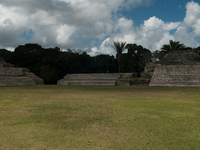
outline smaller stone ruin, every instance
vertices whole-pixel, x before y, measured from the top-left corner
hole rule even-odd
[[[87,73],[89,74],[67,74],[63,79],[59,80],[57,84],[60,85],[114,85],[125,85],[129,86],[132,85],[144,85],[145,82],[147,86],[149,83],[148,81],[146,82],[139,80],[136,79],[137,75],[136,73],[89,73],[91,74]]]
[[[162,86],[181,87],[200,87],[200,58],[198,54],[193,51],[174,51],[167,53],[161,61],[157,64],[151,64],[146,66],[147,71],[152,72],[153,72],[153,75],[150,82],[149,86]]]
[[[31,73],[29,69],[25,68],[18,68],[14,67],[14,65],[4,62],[4,60],[0,58],[0,86],[21,86],[38,85],[42,85],[44,84],[43,79],[40,78],[35,75],[36,74]]]
[[[116,74],[104,73],[94,73],[90,74],[67,74],[64,78],[64,79],[59,80],[57,84],[60,85],[117,85],[117,81],[121,76],[121,74],[117,73]]]

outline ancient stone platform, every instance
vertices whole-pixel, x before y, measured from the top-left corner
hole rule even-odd
[[[170,52],[164,56],[164,57],[159,63],[154,66],[153,76],[152,77],[149,86],[162,86],[181,87],[200,87],[200,58],[198,54],[192,51],[176,51],[174,52]]]
[[[89,74],[70,74],[66,75],[63,79],[59,80],[57,84],[60,85],[130,85],[129,78],[130,80],[133,76],[133,73],[93,73]],[[120,81],[118,80],[123,78],[123,79],[127,79],[125,83],[125,81]]]
[[[158,66],[154,69],[154,73],[150,83],[149,86],[165,86],[184,87],[200,87],[200,65],[162,65]]]
[[[10,64],[5,62],[1,59],[0,62],[0,86],[20,86],[31,85],[44,84],[43,79],[42,79],[38,77],[34,74],[29,71],[29,69],[25,68],[18,68],[12,67],[14,66]]]

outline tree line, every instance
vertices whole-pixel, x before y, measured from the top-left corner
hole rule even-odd
[[[116,57],[104,54],[93,56],[88,55],[85,51],[69,49],[63,52],[59,47],[49,48],[44,48],[37,44],[27,44],[16,47],[14,51],[9,51],[5,49],[0,49],[0,58],[3,58],[5,62],[13,64],[17,67],[22,67],[29,68],[31,72],[44,79],[44,84],[56,84],[58,80],[63,78],[66,74],[77,73],[111,73],[124,72],[122,73],[131,72],[135,72],[139,74],[143,71],[146,64],[152,62],[160,60],[167,52],[175,50],[194,50],[200,54],[200,47],[194,48],[187,47],[182,44],[178,42],[170,41],[169,45],[165,45],[159,50],[152,52],[145,48],[140,45],[134,44],[127,44],[124,42],[113,42],[112,46],[116,52]],[[123,51],[127,50],[127,52]]]

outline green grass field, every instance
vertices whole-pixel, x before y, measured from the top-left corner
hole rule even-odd
[[[145,87],[135,86],[48,86],[43,86],[4,87],[0,87],[0,150],[65,150],[69,149],[80,150],[96,150],[100,149],[105,150],[188,150],[196,150],[200,149],[200,88]]]

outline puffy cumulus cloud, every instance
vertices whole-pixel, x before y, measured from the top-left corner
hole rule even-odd
[[[131,20],[125,19],[127,18],[121,17],[123,18],[119,18],[115,27],[115,31],[119,30],[120,32],[124,33],[128,33],[133,30],[133,21]]]
[[[110,38],[108,38],[104,40],[98,48],[96,47],[91,48],[91,51],[88,53],[93,56],[96,55],[101,54],[105,54],[114,55],[115,52],[113,48],[112,47],[112,43]]]
[[[59,18],[59,14],[55,14],[54,16],[51,15],[47,12],[43,10],[39,10],[35,13],[30,15],[29,19],[31,23],[29,26],[31,26],[33,28],[41,27],[45,27],[54,25],[58,24],[58,22],[57,18]]]
[[[175,29],[175,30],[179,27],[181,23],[179,22],[174,22],[166,23],[160,19],[153,16],[154,17],[150,17],[148,20],[144,21],[144,23],[139,30],[139,32],[138,34],[140,35],[138,40],[137,42],[147,48],[153,51],[155,50],[159,50],[162,46],[164,44],[168,43],[170,39],[171,40],[175,40],[174,36],[170,34],[170,31]]]
[[[75,29],[75,27],[71,27],[65,24],[66,25],[63,25],[59,28],[57,30],[57,34],[56,41],[58,44],[63,45],[67,44],[71,42],[70,40],[70,36],[74,33]]]
[[[133,25],[133,21],[131,20],[126,19],[125,17],[118,18],[115,23],[115,26],[113,26],[114,31],[110,34],[110,37],[105,39],[101,44],[99,47],[95,47],[91,48],[91,52],[88,53],[91,55],[93,55],[102,53],[112,55],[116,56],[115,55],[116,53],[112,46],[114,41],[122,42],[131,43],[133,42],[136,36],[135,34],[135,30]]]
[[[182,42],[189,46],[196,47],[198,43],[194,40],[195,36],[200,36],[200,5],[192,1],[192,2],[187,3],[186,8],[187,10],[184,22],[165,22],[155,16],[151,17],[138,27],[134,27],[134,20],[128,19],[118,14],[121,9],[133,8],[139,5],[150,5],[154,0],[100,0],[96,1],[92,0],[18,0],[1,0],[0,9],[0,30],[1,34],[0,39],[0,47],[5,47],[11,49],[21,44],[30,43],[37,43],[45,47],[50,47],[57,46],[64,49],[69,48],[81,48],[87,51],[89,54],[94,55],[102,53],[105,54],[115,55],[115,52],[111,45],[112,45],[113,41],[119,41],[139,44],[153,51],[161,48],[163,44],[167,44],[170,40],[174,40]],[[188,27],[194,29],[194,32],[190,33],[188,31]],[[175,30],[175,34],[170,32]]]
[[[163,21],[159,19],[154,16],[148,19],[149,20],[144,21],[144,25],[143,26],[144,30],[148,30],[146,31],[150,30],[153,30],[158,28],[164,24],[164,22]]]
[[[125,42],[130,43],[135,43],[151,50],[152,51],[158,50],[163,46],[161,45],[168,44],[170,39],[171,40],[176,40],[175,36],[171,34],[170,33],[171,30],[177,30],[179,26],[180,28],[181,23],[179,22],[174,22],[166,23],[160,19],[154,16],[149,18],[149,19],[144,21],[144,24],[139,27],[138,28],[134,27],[134,24],[132,20],[129,20],[123,17],[118,19],[116,22],[116,26],[114,27],[115,31],[115,32],[111,34],[110,38],[108,38],[104,41],[102,43],[100,47],[98,48],[96,47],[92,49],[92,53],[98,52],[98,53],[102,52],[103,53],[115,55],[115,51],[109,47],[108,49],[107,45],[112,45],[113,41]]]
[[[176,22],[164,23],[164,21],[160,20],[162,19],[156,18],[154,15],[152,18],[151,16],[148,20],[144,21],[144,25],[143,26],[144,30],[154,30],[159,28],[163,28],[161,29],[164,30],[169,31],[175,29],[181,24],[180,22]]]
[[[196,36],[200,36],[200,5],[198,3],[191,1],[193,2],[188,2],[186,6],[187,11],[186,12],[186,16],[184,20],[184,23],[188,26],[194,29],[194,32]]]
[[[150,0],[99,0],[97,1],[91,0],[28,0],[1,0],[0,9],[0,30],[1,34],[0,41],[0,46],[5,47],[15,47],[21,44],[25,44],[27,42],[36,42],[44,46],[52,46],[54,45],[66,48],[72,47],[76,47],[78,45],[84,44],[82,38],[94,39],[98,40],[102,40],[109,36],[113,31],[117,16],[116,14],[118,10],[125,7],[130,6],[136,5],[144,3],[149,4]],[[30,35],[28,41],[24,33],[25,32],[33,31],[31,37]],[[127,26],[131,26],[131,20]],[[124,26],[124,31],[126,26]]]
[[[26,22],[26,18],[25,17],[21,17],[21,15],[20,14],[16,14],[17,9],[13,7],[9,8],[3,7],[5,6],[0,5],[0,26],[3,27],[8,27],[13,25],[17,25],[18,28],[19,26],[23,25],[23,22]]]
[[[151,51],[160,50],[160,49],[164,44],[168,44],[170,40],[179,41],[187,46],[192,47],[198,47],[199,43],[195,40],[195,38],[198,32],[198,17],[200,17],[200,15],[195,14],[200,11],[199,6],[197,3],[191,2],[187,4],[186,8],[188,8],[184,22],[165,22],[155,16],[151,17],[147,20],[145,20],[143,24],[139,27],[134,27],[134,24],[132,20],[129,20],[123,17],[118,19],[116,23],[115,30],[116,32],[111,34],[110,38],[103,41],[101,46],[99,48],[95,48],[96,52],[100,53],[101,51],[105,53],[115,55],[115,51],[111,50],[111,49],[106,47],[105,42],[110,44],[111,45],[113,41],[118,41],[130,43],[135,43],[151,50]],[[189,6],[187,5],[191,4],[190,5],[192,4],[196,6],[194,13],[196,17],[192,17],[196,20],[192,19],[189,21],[187,21]],[[194,33],[188,31],[188,25],[193,26],[194,30]],[[187,24],[190,22],[192,24]]]
[[[199,46],[199,44],[195,39],[195,34],[191,32],[188,32],[187,28],[185,24],[182,24],[182,25],[178,27],[176,32],[175,32],[174,36],[176,40],[177,41],[181,41],[179,42],[186,44],[184,45],[190,47],[194,47],[194,48]]]

